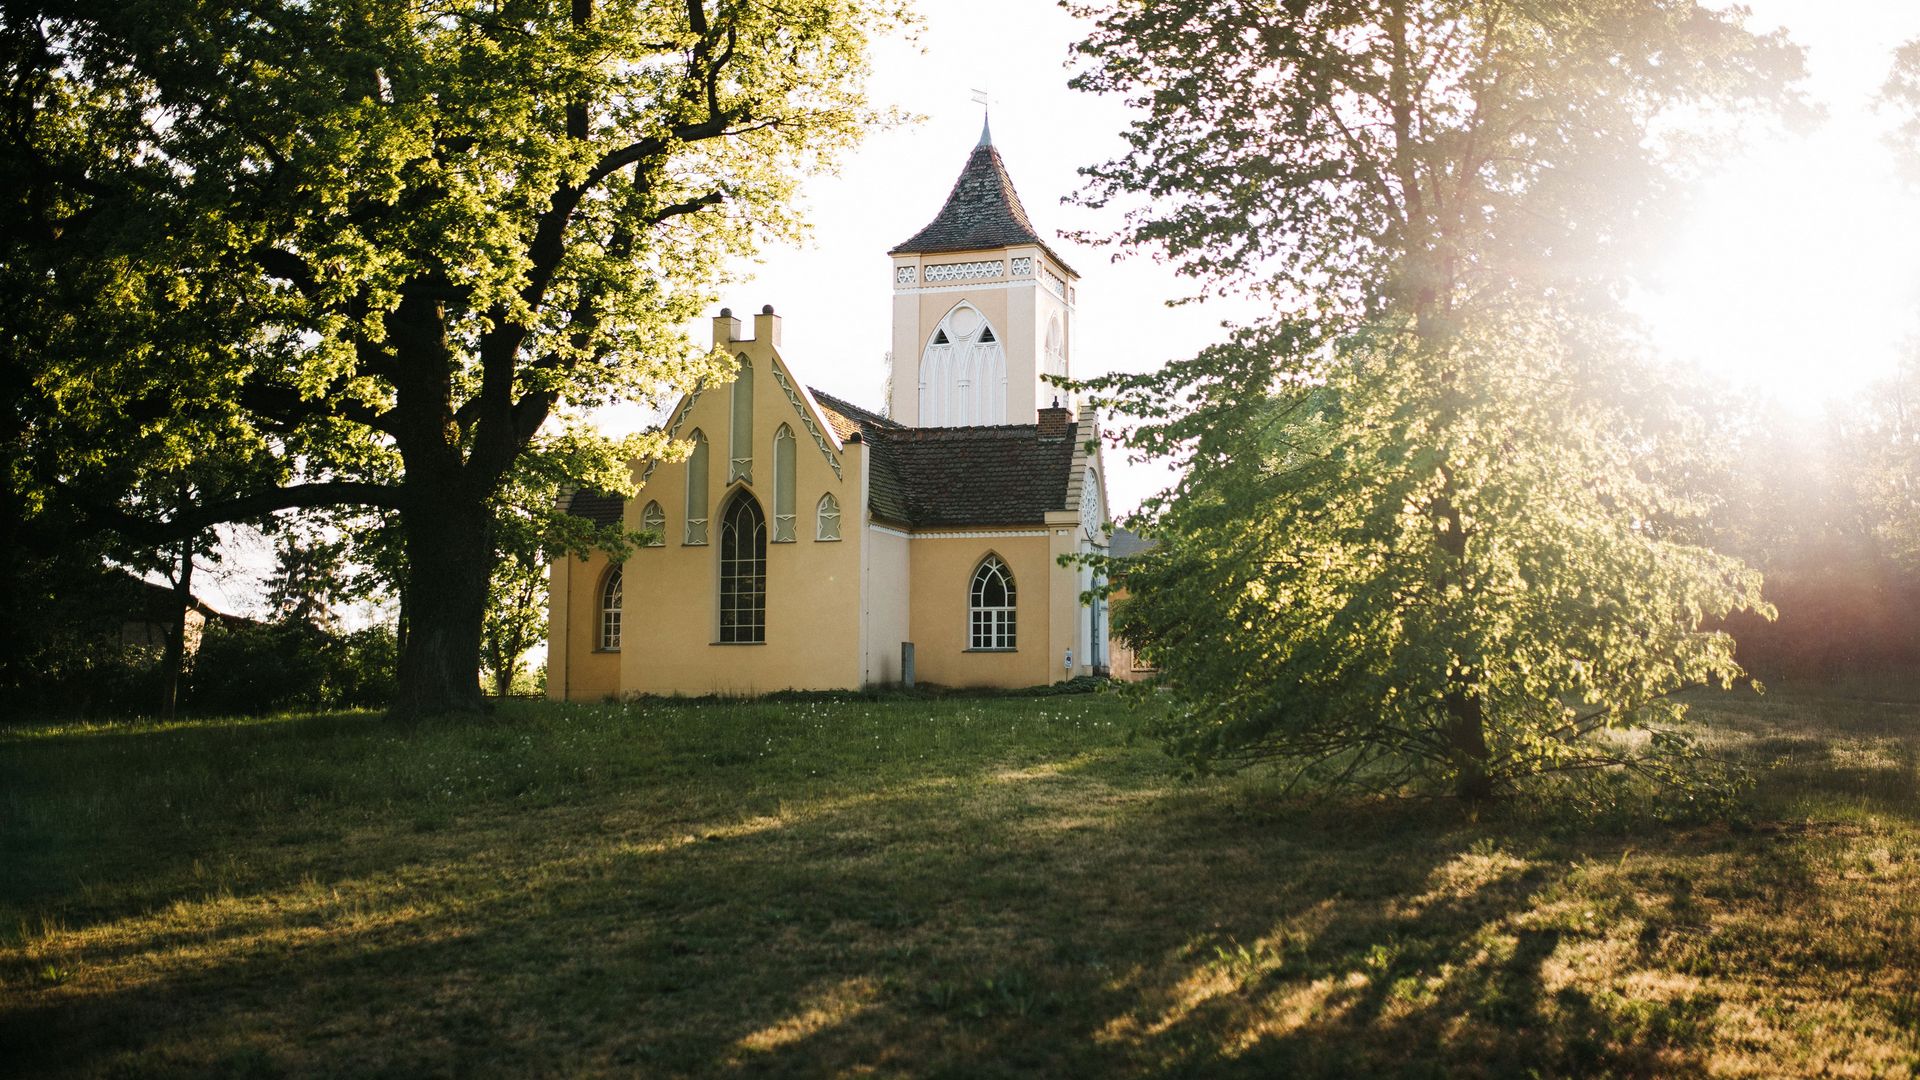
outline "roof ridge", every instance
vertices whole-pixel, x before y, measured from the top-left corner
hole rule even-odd
[[[1003,433],[1015,435],[1038,432],[1038,424],[1001,424],[999,425],[949,425],[914,427],[899,426],[899,430],[916,435],[939,436],[944,434],[963,433]]]
[[[905,426],[872,410],[854,404],[844,399],[810,386],[806,388],[818,402],[841,413],[848,418],[865,423],[872,423],[884,428],[904,428]]]

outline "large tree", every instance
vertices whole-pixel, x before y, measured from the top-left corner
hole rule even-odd
[[[495,497],[554,415],[623,398],[655,399],[728,370],[676,332],[707,303],[730,261],[797,231],[796,178],[826,165],[877,118],[863,99],[869,37],[902,21],[892,0],[797,0],[787,3],[632,0],[454,0],[429,6],[357,0],[160,0],[108,5],[43,0],[5,5],[14,168],[34,181],[13,286],[24,293],[86,273],[105,283],[35,315],[34,410],[8,468],[50,514],[157,539],[296,507],[355,505],[396,513],[404,536],[407,633],[397,710],[477,709],[481,625],[495,553]],[[126,463],[215,444],[264,468],[180,513],[156,513],[124,498]],[[664,450],[658,438],[621,445],[573,439],[571,473],[587,483],[624,487],[623,454]]]
[[[1244,288],[1272,302],[1273,316],[1223,346],[1150,375],[1097,380],[1092,386],[1140,422],[1129,434],[1136,449],[1185,461],[1179,485],[1147,506],[1142,523],[1162,544],[1138,564],[1108,567],[1135,597],[1116,612],[1116,628],[1155,658],[1183,704],[1165,734],[1199,764],[1276,759],[1330,782],[1443,783],[1465,798],[1483,798],[1545,770],[1627,765],[1670,777],[1673,740],[1619,737],[1664,715],[1673,689],[1737,674],[1729,641],[1702,620],[1761,605],[1757,574],[1700,544],[1698,422],[1683,393],[1644,358],[1615,302],[1647,243],[1726,106],[1768,114],[1788,103],[1799,51],[1692,0],[1574,0],[1556,5],[1477,0],[1292,0],[1278,5],[1125,2],[1087,8],[1097,27],[1080,49],[1079,87],[1126,95],[1142,110],[1119,159],[1090,168],[1086,202],[1127,208],[1121,242],[1155,251],[1211,289]]]

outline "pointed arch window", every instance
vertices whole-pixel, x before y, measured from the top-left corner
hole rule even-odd
[[[650,500],[643,509],[640,520],[642,530],[650,535],[644,546],[653,547],[664,547],[666,523],[664,512],[657,501]]]
[[[731,413],[731,430],[729,434],[730,457],[727,484],[742,481],[751,485],[753,421],[754,367],[749,357],[743,353],[738,356],[738,372],[732,386]]]
[[[776,431],[773,444],[773,455],[775,483],[774,507],[775,511],[772,538],[774,543],[793,543],[797,538],[795,495],[796,475],[796,439],[790,427],[783,423]]]
[[[949,311],[939,324],[924,351],[919,370],[920,422],[923,426],[999,425],[1006,422],[1007,358],[1000,336],[972,303],[962,302]]]
[[[697,429],[688,437],[693,445],[686,467],[685,523],[683,541],[685,545],[704,545],[708,543],[709,486],[710,481],[707,440],[702,432]]]
[[[609,572],[603,581],[599,599],[600,616],[597,647],[601,651],[619,651],[621,644],[623,593],[623,569],[616,564]]]
[[[1046,365],[1046,374],[1062,377],[1067,376],[1066,342],[1062,319],[1056,312],[1050,319],[1045,345]]]
[[[728,501],[723,512],[720,533],[719,641],[727,645],[765,642],[766,557],[767,532],[765,520],[759,505],[749,492],[740,489]]]
[[[837,541],[841,539],[841,513],[838,501],[832,493],[828,492],[822,496],[817,505],[816,516],[816,539],[822,541]]]
[[[1009,567],[996,555],[988,555],[977,567],[972,578],[969,595],[969,648],[976,650],[1011,650],[1016,648],[1016,607],[1014,579]]]

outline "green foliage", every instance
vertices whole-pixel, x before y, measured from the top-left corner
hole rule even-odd
[[[1729,638],[1702,625],[1735,610],[1765,611],[1758,574],[1702,544],[1703,421],[1682,389],[1645,362],[1614,300],[1722,106],[1791,107],[1780,86],[1799,71],[1799,51],[1688,0],[1585,0],[1559,5],[1325,2],[1282,11],[1189,3],[1098,6],[1077,86],[1134,96],[1145,108],[1120,159],[1090,169],[1089,204],[1139,199],[1119,240],[1158,252],[1210,288],[1245,287],[1275,305],[1271,320],[1160,372],[1085,384],[1137,423],[1124,438],[1137,451],[1180,458],[1184,475],[1134,523],[1161,543],[1142,559],[1102,567],[1133,598],[1116,608],[1114,628],[1157,665],[1182,708],[1157,730],[1172,750],[1202,769],[1274,761],[1314,784],[1451,790],[1470,799],[1514,789],[1545,773],[1623,767],[1675,782],[1691,775],[1674,690],[1739,676]]]
[[[383,626],[337,635],[307,622],[290,620],[271,624],[210,628],[193,663],[187,703],[198,713],[253,714],[295,709],[367,707],[383,704],[392,693],[398,653],[393,632]]]
[[[1484,710],[1486,753],[1475,765],[1500,789],[1542,772],[1622,764],[1676,778],[1686,743],[1666,730],[1682,712],[1666,696],[1684,686],[1735,678],[1731,637],[1701,625],[1732,610],[1761,609],[1758,573],[1695,542],[1696,509],[1674,496],[1657,471],[1687,460],[1686,409],[1650,368],[1567,364],[1558,329],[1519,349],[1462,335],[1450,339],[1443,385],[1428,365],[1407,362],[1414,343],[1380,334],[1324,363],[1316,353],[1280,375],[1300,388],[1265,399],[1217,455],[1198,455],[1150,525],[1160,547],[1112,570],[1134,597],[1115,608],[1115,629],[1152,657],[1187,708],[1158,728],[1174,751],[1203,767],[1280,760],[1315,782],[1390,788],[1417,781],[1454,784],[1462,772],[1448,699],[1464,693]],[[1608,385],[1629,370],[1639,398],[1625,400]],[[1615,729],[1654,727],[1652,738],[1595,738]]]
[[[425,7],[331,0],[234,6],[205,0],[155,0],[131,5],[35,5],[6,11],[7,165],[25,227],[11,234],[0,289],[31,302],[5,308],[9,340],[28,340],[5,466],[33,513],[146,536],[188,535],[209,524],[309,506],[362,506],[397,516],[411,622],[408,707],[475,708],[481,608],[493,557],[494,504],[522,459],[536,453],[574,482],[626,489],[625,460],[669,450],[660,434],[613,441],[576,428],[554,436],[550,422],[614,400],[655,402],[730,373],[730,360],[690,343],[677,327],[706,307],[731,261],[801,234],[796,185],[888,117],[865,105],[868,42],[906,21],[897,0],[806,0],[777,6],[616,0],[460,0]],[[136,498],[143,477],[181,471],[214,451],[234,466],[187,509]]]

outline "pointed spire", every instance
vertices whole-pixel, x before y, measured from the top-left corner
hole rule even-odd
[[[981,135],[975,149],[992,146],[992,139],[990,129],[990,116],[987,110],[983,106],[983,122]]]
[[[928,225],[906,241],[892,249],[890,254],[922,254],[991,249],[1031,243],[1043,247],[1062,268],[1072,273],[1035,228],[1019,198],[1000,153],[991,140],[990,128],[984,116],[981,138],[971,152],[942,209]]]

